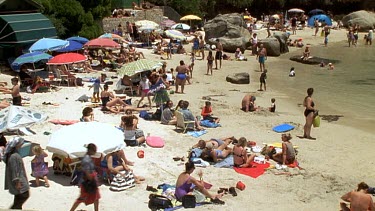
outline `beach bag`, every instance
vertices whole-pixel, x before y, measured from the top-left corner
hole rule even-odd
[[[140,117],[146,120],[151,120],[152,118],[152,116],[146,111],[140,111],[139,116]]]
[[[196,204],[196,197],[193,195],[186,195],[182,197],[182,206],[185,208],[195,208]]]
[[[313,126],[315,127],[319,127],[320,125],[320,119],[321,119],[319,115],[315,116],[315,117],[313,121]]]
[[[161,195],[151,194],[150,193],[149,198],[148,206],[151,210],[155,211],[160,209],[171,208],[173,207],[171,200],[166,197]]]
[[[123,191],[133,187],[135,187],[135,179],[133,173],[130,171],[125,171],[127,172],[123,172],[119,173],[115,176],[110,184],[110,190],[115,191]],[[124,177],[120,174],[125,174],[125,176]]]

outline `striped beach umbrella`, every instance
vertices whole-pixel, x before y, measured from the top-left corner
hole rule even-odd
[[[160,25],[161,27],[166,28],[166,27],[169,28],[176,24],[176,22],[172,20],[168,19],[164,20],[160,23]]]
[[[166,29],[165,34],[167,37],[179,40],[186,40],[186,38],[180,31],[174,30],[167,30]]]
[[[182,23],[178,23],[174,25],[170,28],[172,29],[185,30],[190,30],[190,26],[186,24]]]
[[[125,75],[130,76],[130,77],[142,72],[154,69],[159,67],[162,66],[162,63],[158,61],[156,61],[145,59],[139,59],[139,60],[132,62],[126,64],[121,67],[117,72],[117,74],[121,77]]]

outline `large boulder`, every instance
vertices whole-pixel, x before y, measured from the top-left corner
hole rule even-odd
[[[321,64],[322,62],[326,64],[330,63],[335,64],[339,62],[338,60],[327,59],[318,57],[312,57],[306,60],[303,60],[303,57],[301,55],[298,55],[290,57],[290,60],[301,63],[305,64],[314,65]]]
[[[280,51],[280,43],[277,38],[269,37],[271,38],[267,38],[260,40],[258,43],[258,47],[261,43],[266,48],[267,52],[267,56],[280,56],[281,52]]]
[[[231,83],[238,84],[250,84],[250,77],[248,73],[235,73],[237,74],[232,74],[227,76],[226,79],[226,81]]]
[[[250,45],[249,41],[250,39],[250,32],[246,29],[246,25],[241,15],[237,13],[232,13],[230,14],[218,15],[213,19],[207,22],[204,27],[206,33],[205,40],[210,44],[216,44],[212,41],[219,38],[223,46],[224,51],[233,53],[238,47],[243,51]]]
[[[357,24],[359,25],[360,29],[360,31],[367,31],[371,28],[375,26],[375,13],[373,12],[369,12],[364,10],[360,10],[349,14],[345,16],[344,17],[342,21],[345,27],[353,26]]]

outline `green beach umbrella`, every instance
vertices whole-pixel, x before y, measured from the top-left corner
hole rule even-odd
[[[141,73],[145,71],[151,70],[158,67],[162,66],[162,62],[145,59],[139,59],[139,60],[132,62],[128,63],[124,65],[118,70],[117,69],[117,74],[122,77],[122,76],[126,75],[129,76],[133,76],[139,73]]]

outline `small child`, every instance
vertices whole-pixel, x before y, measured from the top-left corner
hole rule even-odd
[[[93,95],[93,102],[96,103],[100,102],[99,94],[99,90],[103,91],[101,90],[103,90],[100,84],[100,79],[98,78],[97,80],[96,78],[93,84],[93,85],[90,86],[89,91],[92,88],[94,88]]]
[[[22,106],[22,98],[20,94],[20,88],[19,83],[18,85],[19,79],[15,77],[11,79],[11,84],[12,82],[13,87],[9,89],[5,88],[0,90],[5,94],[11,94],[12,96],[12,101],[13,105],[20,106]]]
[[[50,185],[47,176],[49,172],[47,163],[43,159],[49,155],[39,146],[41,145],[37,145],[32,148],[32,151],[35,156],[33,160],[31,161],[32,171],[32,177],[33,175],[36,179],[36,186],[39,186],[39,179],[43,178],[45,182],[45,187],[50,187]]]
[[[141,98],[138,103],[137,107],[139,107],[141,102],[142,102],[145,96],[147,96],[149,103],[149,105],[150,109],[152,105],[151,102],[150,95],[149,97],[148,93],[150,89],[151,84],[147,76],[143,76],[142,79],[139,84],[138,90],[138,94],[141,95]]]
[[[195,62],[195,53],[192,52],[191,54],[190,61],[191,59],[191,64],[189,66],[190,76],[192,79],[192,74]]]
[[[267,69],[265,69],[262,73],[260,77],[260,89],[257,91],[263,91],[262,87],[264,83],[264,91],[266,91],[266,85],[267,73]]]
[[[295,77],[295,70],[294,72],[295,68],[293,66],[290,70],[289,77]]]
[[[334,66],[332,63],[329,63],[328,66],[328,70],[334,70],[335,67]]]
[[[212,71],[213,63],[214,59],[212,51],[209,51],[209,53],[207,57],[207,74],[208,76],[210,71],[211,75],[212,75]]]
[[[201,114],[203,118],[203,120],[209,120],[211,122],[219,123],[220,121],[221,120],[217,117],[214,117],[212,113],[212,109],[211,102],[206,100],[205,105],[202,109]]]
[[[275,112],[276,109],[275,98],[272,98],[271,101],[271,107],[269,107],[269,111],[271,112]]]

